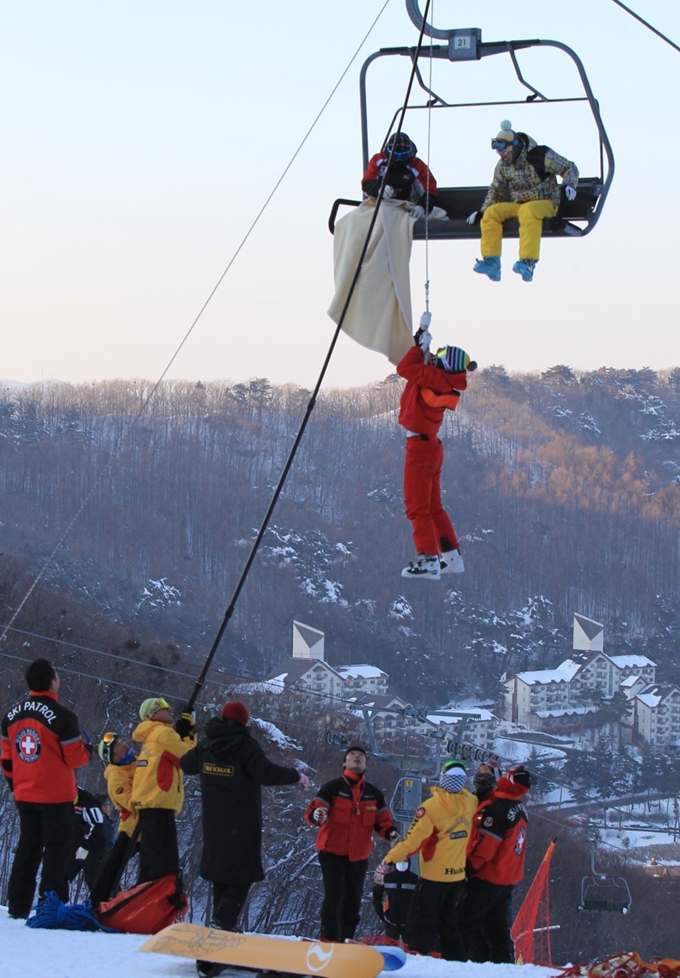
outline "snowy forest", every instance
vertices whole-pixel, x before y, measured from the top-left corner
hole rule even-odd
[[[199,702],[199,721],[243,683],[263,678],[292,652],[292,620],[323,630],[329,663],[370,663],[389,673],[391,689],[418,707],[432,708],[472,697],[498,703],[503,673],[554,666],[569,653],[574,610],[604,623],[606,652],[641,651],[654,660],[665,681],[678,683],[680,521],[680,367],[666,373],[602,369],[580,375],[561,364],[541,374],[510,375],[499,365],[480,370],[443,431],[445,500],[460,536],[467,571],[444,582],[404,581],[399,570],[414,556],[401,495],[404,437],[396,422],[402,382],[394,374],[378,385],[321,393]],[[132,729],[140,699],[159,692],[180,703],[189,696],[249,553],[309,402],[310,392],[258,378],[246,384],[165,382],[156,392],[143,380],[74,385],[50,383],[0,391],[0,587],[4,706],[22,693],[25,661],[44,654],[61,669],[63,698],[95,738],[105,729]],[[562,929],[554,940],[554,960],[589,960],[609,949],[680,955],[680,947],[670,947],[673,883],[661,884],[632,867],[636,911],[623,921],[576,913],[578,883],[590,864],[587,841],[577,825],[556,812],[533,820],[527,883],[552,836],[558,835],[550,903]],[[254,893],[246,926],[273,932],[314,931],[321,888],[311,835],[300,819],[307,798],[293,788],[267,792],[265,840],[268,879]],[[290,691],[279,697],[248,693],[256,734],[278,763],[306,762],[316,783],[338,772],[338,752],[322,739],[328,728],[358,735],[361,727],[345,710]],[[181,824],[187,879],[200,914],[207,896],[196,874],[200,841],[195,832],[199,805],[190,788]],[[0,792],[0,900],[6,881],[16,829],[6,786]],[[374,760],[370,775],[389,795],[398,774],[392,767]],[[82,774],[83,787],[102,791],[101,764],[93,762]]]

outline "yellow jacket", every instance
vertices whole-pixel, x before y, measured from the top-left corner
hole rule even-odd
[[[151,808],[170,809],[176,814],[181,811],[184,797],[183,776],[180,767],[180,758],[196,744],[195,734],[182,740],[170,724],[152,720],[144,720],[136,727],[132,736],[134,741],[142,745],[138,758],[132,786],[131,803],[134,810]]]
[[[417,812],[404,840],[396,844],[386,856],[384,861],[391,864],[404,860],[419,852],[419,874],[424,879],[443,882],[455,882],[465,878],[466,847],[474,814],[478,804],[476,796],[464,788],[458,793],[450,793],[437,786],[431,788],[432,797],[424,802]]]
[[[119,813],[120,818],[118,831],[131,836],[138,821],[138,813],[132,810],[131,798],[133,779],[136,768],[136,760],[128,764],[122,765],[108,764],[104,771],[109,797]]]

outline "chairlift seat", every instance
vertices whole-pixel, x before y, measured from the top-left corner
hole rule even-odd
[[[623,877],[593,876],[595,877],[583,877],[581,884],[581,897],[577,908],[579,912],[614,913],[627,914],[632,904],[632,898],[628,884]]]
[[[466,221],[470,214],[480,209],[488,191],[488,186],[481,187],[438,188],[437,205],[447,212],[447,219],[428,220],[423,219],[415,222],[414,231],[414,240],[423,240],[427,237],[431,240],[480,239],[480,224],[470,225]],[[572,201],[564,201],[563,210],[559,217],[545,219],[543,223],[543,234],[547,237],[573,237],[582,235],[595,215],[603,184],[600,177],[579,178],[576,198]],[[338,211],[341,206],[358,206],[360,201],[341,198],[334,202],[329,219],[329,229],[333,234]],[[517,219],[510,219],[504,222],[503,235],[508,238],[516,238],[520,235]]]

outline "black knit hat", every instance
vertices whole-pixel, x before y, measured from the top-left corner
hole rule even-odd
[[[347,747],[343,756],[343,760],[345,760],[350,752],[355,751],[361,752],[367,758],[367,752],[365,746],[360,743],[354,743]]]

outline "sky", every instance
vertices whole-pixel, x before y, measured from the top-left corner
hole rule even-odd
[[[3,342],[0,379],[22,382],[56,379],[76,383],[127,377],[239,381],[258,376],[311,388],[317,380],[335,329],[326,312],[333,293],[332,243],[326,220],[336,197],[358,197],[362,172],[358,82],[361,63],[382,47],[415,45],[419,37],[402,0],[390,1],[199,321],[180,345],[382,8],[385,0],[262,2],[151,0],[96,4],[83,0],[34,0],[29,4],[0,3],[0,109],[2,120],[0,243],[0,320]],[[430,19],[438,28],[480,27],[483,41],[535,38],[556,40],[574,49],[587,71],[617,161],[613,184],[597,228],[582,240],[545,241],[533,284],[510,273],[518,242],[506,242],[504,278],[498,285],[472,273],[478,241],[431,242],[414,242],[411,275],[414,314],[423,310],[428,272],[435,342],[461,345],[483,366],[540,371],[561,362],[583,371],[603,366],[664,369],[680,364],[677,336],[680,278],[673,268],[678,243],[674,215],[679,139],[674,99],[680,83],[680,54],[609,0],[511,4],[495,0],[475,6],[472,21],[462,3],[434,0]],[[598,172],[598,141],[587,105],[525,104],[408,113],[405,124],[441,186],[487,185],[496,160],[489,143],[504,118],[576,162],[584,176]],[[525,98],[505,55],[465,64],[434,61],[431,87],[449,101]],[[376,152],[406,93],[410,61],[397,57],[378,59],[367,72],[370,149]],[[522,70],[535,87],[553,99],[583,94],[571,61],[558,50],[533,50],[519,56]],[[324,386],[348,387],[380,380],[393,371],[386,359],[340,336]],[[640,0],[630,6],[680,44],[680,5],[674,0]]]
[[[195,978],[196,972],[193,960],[150,953],[139,953],[137,948],[148,939],[142,936],[27,928],[24,922],[8,918],[6,908],[0,908],[0,945],[2,949],[2,978],[93,978],[94,974],[104,973],[110,978]],[[455,968],[456,978],[547,978],[558,973],[558,968],[549,969],[530,965],[525,966],[460,963]],[[398,974],[404,978],[451,978],[451,963],[422,957],[411,957],[399,972],[381,972],[382,976]]]

